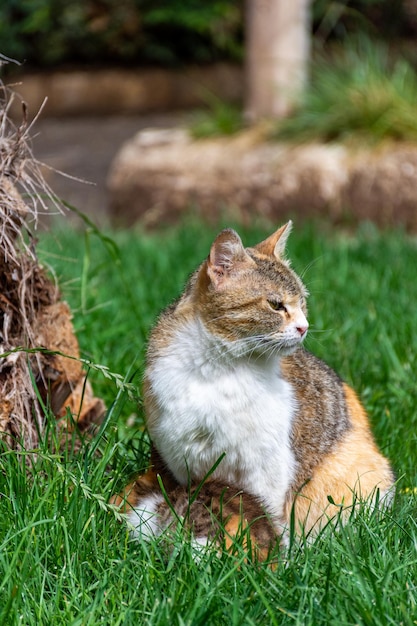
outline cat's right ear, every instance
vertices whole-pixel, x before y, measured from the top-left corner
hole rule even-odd
[[[244,265],[251,264],[252,260],[246,252],[239,235],[232,229],[224,229],[216,238],[211,247],[210,253],[207,262],[207,273],[211,281],[215,287],[221,287],[231,274],[239,269]]]

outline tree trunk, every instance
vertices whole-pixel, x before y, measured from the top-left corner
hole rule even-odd
[[[247,40],[246,45],[246,77],[247,83],[246,110],[248,119],[252,121],[265,117],[284,117],[290,112],[305,86],[310,49],[310,0],[247,0],[246,19]]]

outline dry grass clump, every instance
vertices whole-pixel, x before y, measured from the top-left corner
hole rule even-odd
[[[79,348],[71,323],[71,314],[67,304],[61,300],[58,288],[38,263],[33,232],[36,228],[39,214],[54,207],[61,212],[60,205],[43,179],[39,164],[33,156],[30,145],[30,133],[33,123],[28,125],[25,105],[20,125],[13,124],[9,116],[10,107],[15,95],[0,81],[0,436],[12,447],[30,449],[36,448],[40,436],[45,432],[47,417],[51,413],[61,420],[61,432],[65,435],[76,426],[82,431],[92,422],[98,422],[105,411],[102,401],[94,397],[79,360]]]

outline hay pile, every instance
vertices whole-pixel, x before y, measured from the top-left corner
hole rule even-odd
[[[30,134],[33,124],[28,124],[24,104],[21,124],[16,126],[10,119],[9,110],[15,95],[0,82],[0,437],[12,448],[34,449],[47,428],[47,416],[52,413],[59,421],[59,429],[64,439],[74,428],[85,431],[90,424],[100,422],[104,413],[103,401],[94,397],[79,360],[79,346],[73,330],[69,306],[61,300],[58,288],[38,263],[33,235],[40,213],[55,208],[62,211],[45,182],[30,147]]]

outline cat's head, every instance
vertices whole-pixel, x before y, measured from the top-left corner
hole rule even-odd
[[[211,247],[210,254],[201,267],[194,288],[194,300],[197,304],[199,315],[209,332],[233,345],[238,353],[277,353],[285,356],[298,347],[305,337],[308,329],[306,302],[307,291],[301,280],[291,268],[284,255],[286,242],[293,223],[288,222],[265,240],[253,247],[245,249],[238,234],[232,229],[223,230],[216,238]]]

